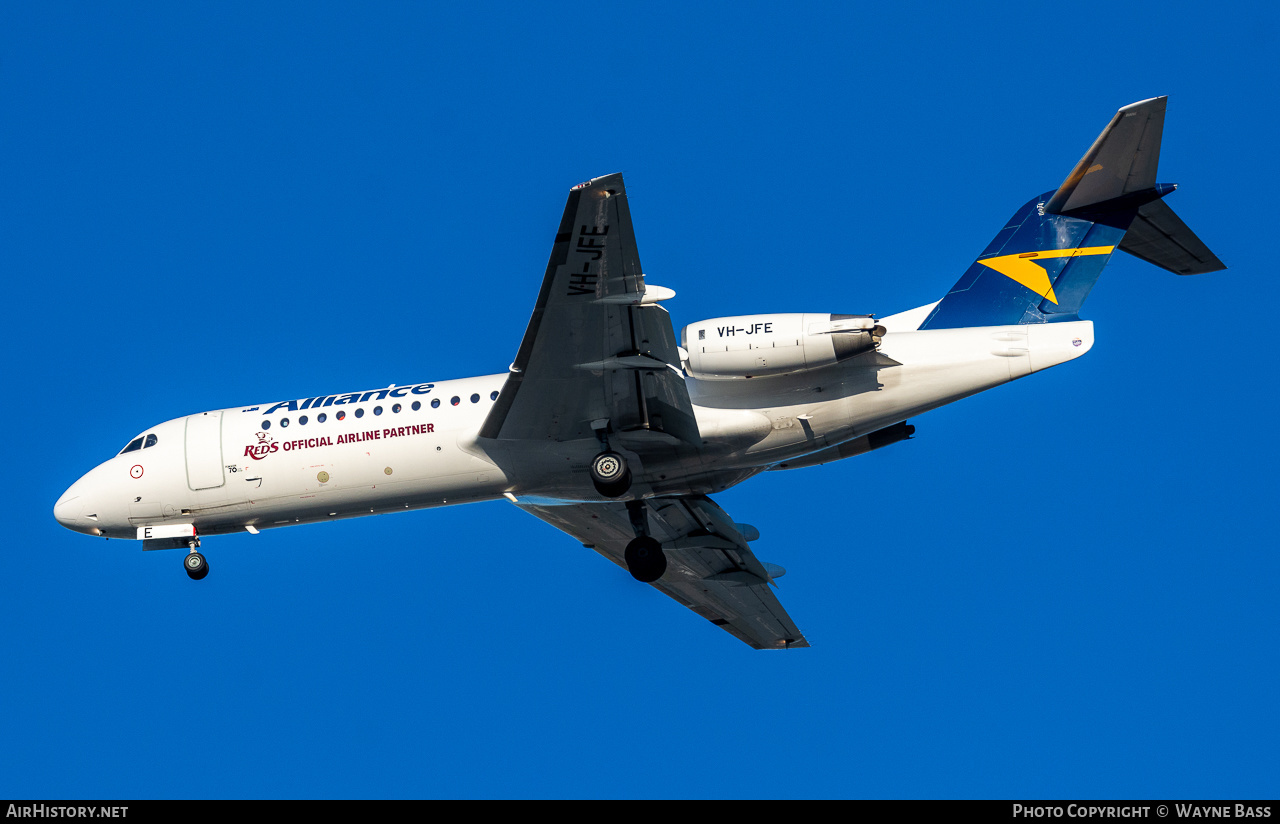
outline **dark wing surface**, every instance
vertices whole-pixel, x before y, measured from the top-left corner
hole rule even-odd
[[[1174,212],[1162,199],[1142,205],[1118,248],[1143,260],[1180,275],[1201,274],[1226,269],[1225,265]]]
[[[667,571],[652,586],[756,649],[778,649],[810,646],[771,590],[772,579],[784,573],[780,568],[761,563],[749,548],[743,532],[714,501],[702,496],[647,499],[646,506],[650,535],[662,543],[668,560]],[[552,506],[517,504],[523,509],[572,536],[626,570],[623,552],[635,535],[624,503],[580,503]]]
[[[570,441],[595,437],[591,423],[608,419],[614,432],[643,431],[663,433],[686,443],[697,443],[697,426],[680,367],[677,343],[668,312],[655,302],[674,293],[659,287],[646,287],[621,174],[592,179],[571,190],[533,313],[506,384],[481,430],[480,437],[508,440]]]

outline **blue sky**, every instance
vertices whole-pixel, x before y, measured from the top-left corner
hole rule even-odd
[[[9,5],[0,32],[0,247],[7,282],[9,521],[0,562],[0,797],[1276,797],[1278,721],[1275,382],[1271,305],[1277,13],[1271,6],[987,4],[982,11],[930,4],[536,5],[211,4]],[[675,289],[674,322],[775,310],[889,314],[938,299],[1022,202],[1059,183],[1120,105],[1169,94],[1160,178],[1183,186],[1168,201],[1231,268],[1183,279],[1117,254],[1085,307],[1098,341],[1083,359],[917,418],[915,440],[832,466],[766,475],[716,497],[731,514],[760,528],[757,554],[788,569],[778,594],[814,648],[782,654],[755,652],[551,528],[501,501],[207,541],[210,578],[189,582],[177,556],[71,534],[52,520],[52,503],[70,483],[150,424],[206,409],[504,370],[524,333],[568,187],[598,174],[625,173],[642,260],[652,282]]]

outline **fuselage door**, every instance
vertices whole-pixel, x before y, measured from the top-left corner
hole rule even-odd
[[[187,417],[185,448],[188,485],[190,489],[197,490],[221,487],[225,482],[222,454],[222,412],[208,412]]]

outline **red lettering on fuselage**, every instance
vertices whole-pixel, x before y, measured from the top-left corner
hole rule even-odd
[[[434,433],[434,424],[422,424],[341,434],[336,437],[336,445],[349,444],[414,435]],[[256,460],[262,460],[266,455],[279,451],[289,452],[335,445],[335,440],[327,435],[321,437],[286,441],[282,443],[272,442],[246,446],[244,456]]]
[[[278,451],[279,448],[278,443],[272,443],[246,446],[244,455],[254,460],[261,460],[268,454]]]

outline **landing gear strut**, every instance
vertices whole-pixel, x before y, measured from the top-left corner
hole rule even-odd
[[[632,525],[637,535],[625,548],[624,557],[630,573],[636,580],[646,583],[657,581],[667,569],[667,559],[660,543],[649,535],[645,505],[642,501],[631,501],[626,504]]]
[[[189,553],[184,560],[184,567],[189,577],[194,580],[200,580],[206,577],[209,571],[209,566],[205,558],[197,551],[198,541],[194,540],[190,543],[190,549]]]

